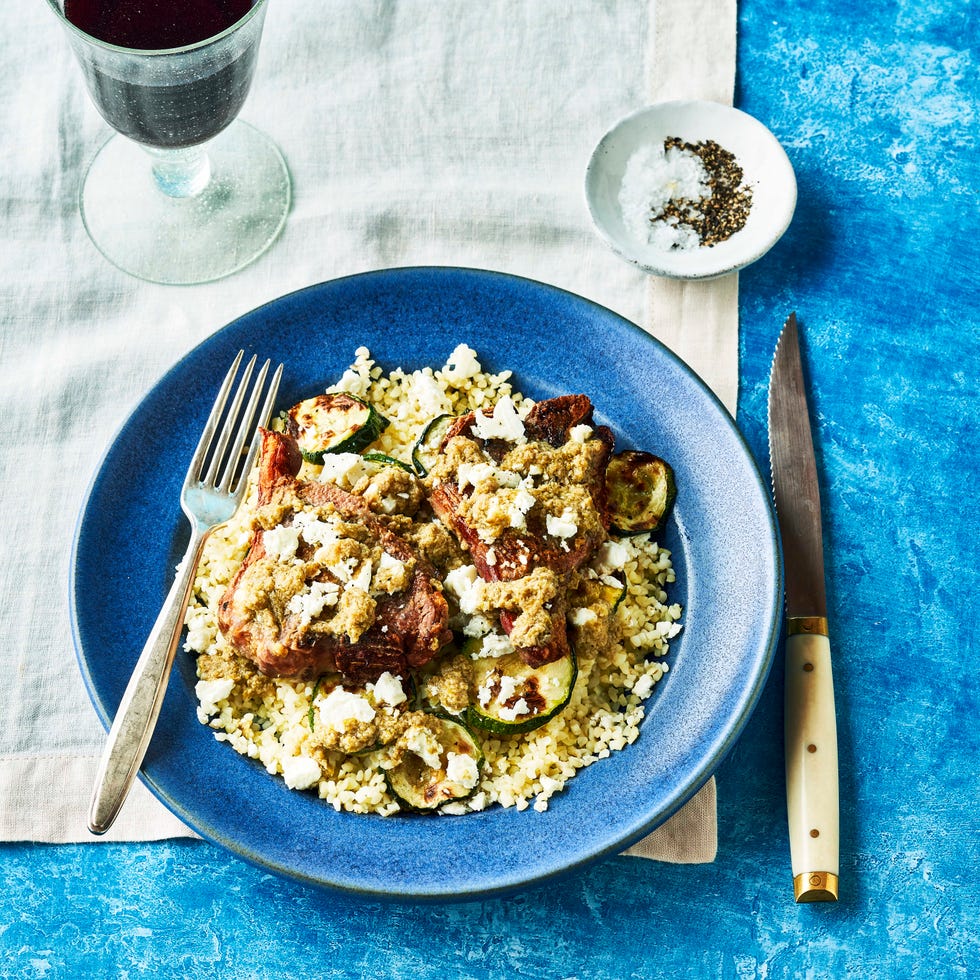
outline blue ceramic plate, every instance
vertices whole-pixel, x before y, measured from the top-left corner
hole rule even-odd
[[[167,807],[204,837],[273,872],[350,893],[405,899],[473,899],[540,882],[625,848],[657,827],[685,803],[710,776],[744,728],[767,676],[777,635],[783,580],[770,500],[746,445],[723,408],[687,366],[634,325],[575,295],[525,279],[469,269],[419,268],[375,272],[317,285],[276,300],[227,325],[188,354],[156,385],[124,425],[101,466],[79,521],[71,581],[73,630],[81,668],[98,714],[107,728],[167,589],[188,534],[177,502],[183,477],[221,377],[239,348],[285,362],[281,408],[322,389],[340,374],[363,344],[385,368],[439,365],[460,341],[471,345],[489,370],[514,369],[519,389],[538,399],[569,392],[588,393],[596,406],[598,421],[613,426],[619,446],[652,450],[673,463],[680,492],[666,538],[678,574],[671,598],[684,606],[684,630],[672,644],[669,675],[655,688],[637,743],[580,772],[542,813],[498,808],[458,818],[387,818],[339,813],[310,794],[289,791],[258,764],[238,755],[196,720],[194,661],[181,652],[141,776]],[[136,493],[131,482],[135,472],[153,474]]]

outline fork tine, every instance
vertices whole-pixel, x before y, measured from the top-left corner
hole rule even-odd
[[[226,493],[242,460],[242,455],[253,436],[256,428],[253,421],[271,361],[267,360],[263,365],[255,381],[251,395],[242,415],[233,441],[228,449],[226,462],[217,489]]]
[[[209,485],[215,485],[218,473],[224,459],[226,448],[238,418],[242,402],[258,356],[253,355],[245,367],[237,389],[231,404],[225,416],[225,420],[210,456],[210,462],[207,472],[202,478],[202,482]]]
[[[240,349],[224,379],[188,468],[184,485],[199,480],[205,458],[224,408],[231,385],[235,377],[245,351]]]
[[[259,413],[250,448],[242,468],[239,480],[235,485],[232,491],[236,495],[242,490],[254,463],[259,447],[258,426],[267,427],[276,399],[284,365],[280,363],[277,368],[272,378],[266,398]]]

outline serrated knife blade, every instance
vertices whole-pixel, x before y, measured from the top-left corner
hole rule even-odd
[[[837,901],[839,888],[839,793],[836,719],[827,614],[820,497],[795,313],[789,315],[777,344],[770,379],[768,413],[771,466],[776,513],[782,541],[786,588],[787,641],[784,726],[787,808],[795,900],[799,902]]]

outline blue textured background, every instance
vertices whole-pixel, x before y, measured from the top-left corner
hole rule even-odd
[[[738,746],[719,771],[720,851],[713,866],[676,867],[617,857],[557,884],[494,902],[416,907],[345,901],[267,876],[204,843],[0,847],[0,975],[22,977],[159,976],[313,976],[629,978],[664,974],[722,978],[980,976],[980,817],[976,599],[978,588],[978,382],[980,378],[978,101],[978,5],[967,0],[905,0],[858,5],[848,0],[814,0],[802,5],[746,0],[741,4],[737,104],[769,125],[786,147],[797,173],[801,195],[795,222],[773,253],[741,275],[742,381],[739,421],[760,461],[765,461],[765,389],[772,346],[787,311],[799,311],[812,394],[824,507],[841,751],[842,895],[838,905],[795,906],[791,899],[782,787],[780,667]]]

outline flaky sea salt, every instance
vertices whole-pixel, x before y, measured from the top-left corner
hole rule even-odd
[[[619,195],[619,201],[626,227],[630,234],[638,240],[665,250],[675,248],[686,250],[696,248],[701,244],[697,233],[689,226],[680,224],[676,217],[654,222],[651,217],[663,213],[668,204],[695,201],[710,196],[709,176],[700,159],[692,153],[673,147],[666,149],[661,143],[641,146],[628,161]]]
[[[744,172],[733,154],[712,140],[690,143],[669,136],[662,144],[652,144],[640,147],[628,161],[619,193],[619,202],[627,231],[637,241],[662,251],[689,250],[713,246],[728,239],[745,225],[752,203],[752,188],[743,183]]]

